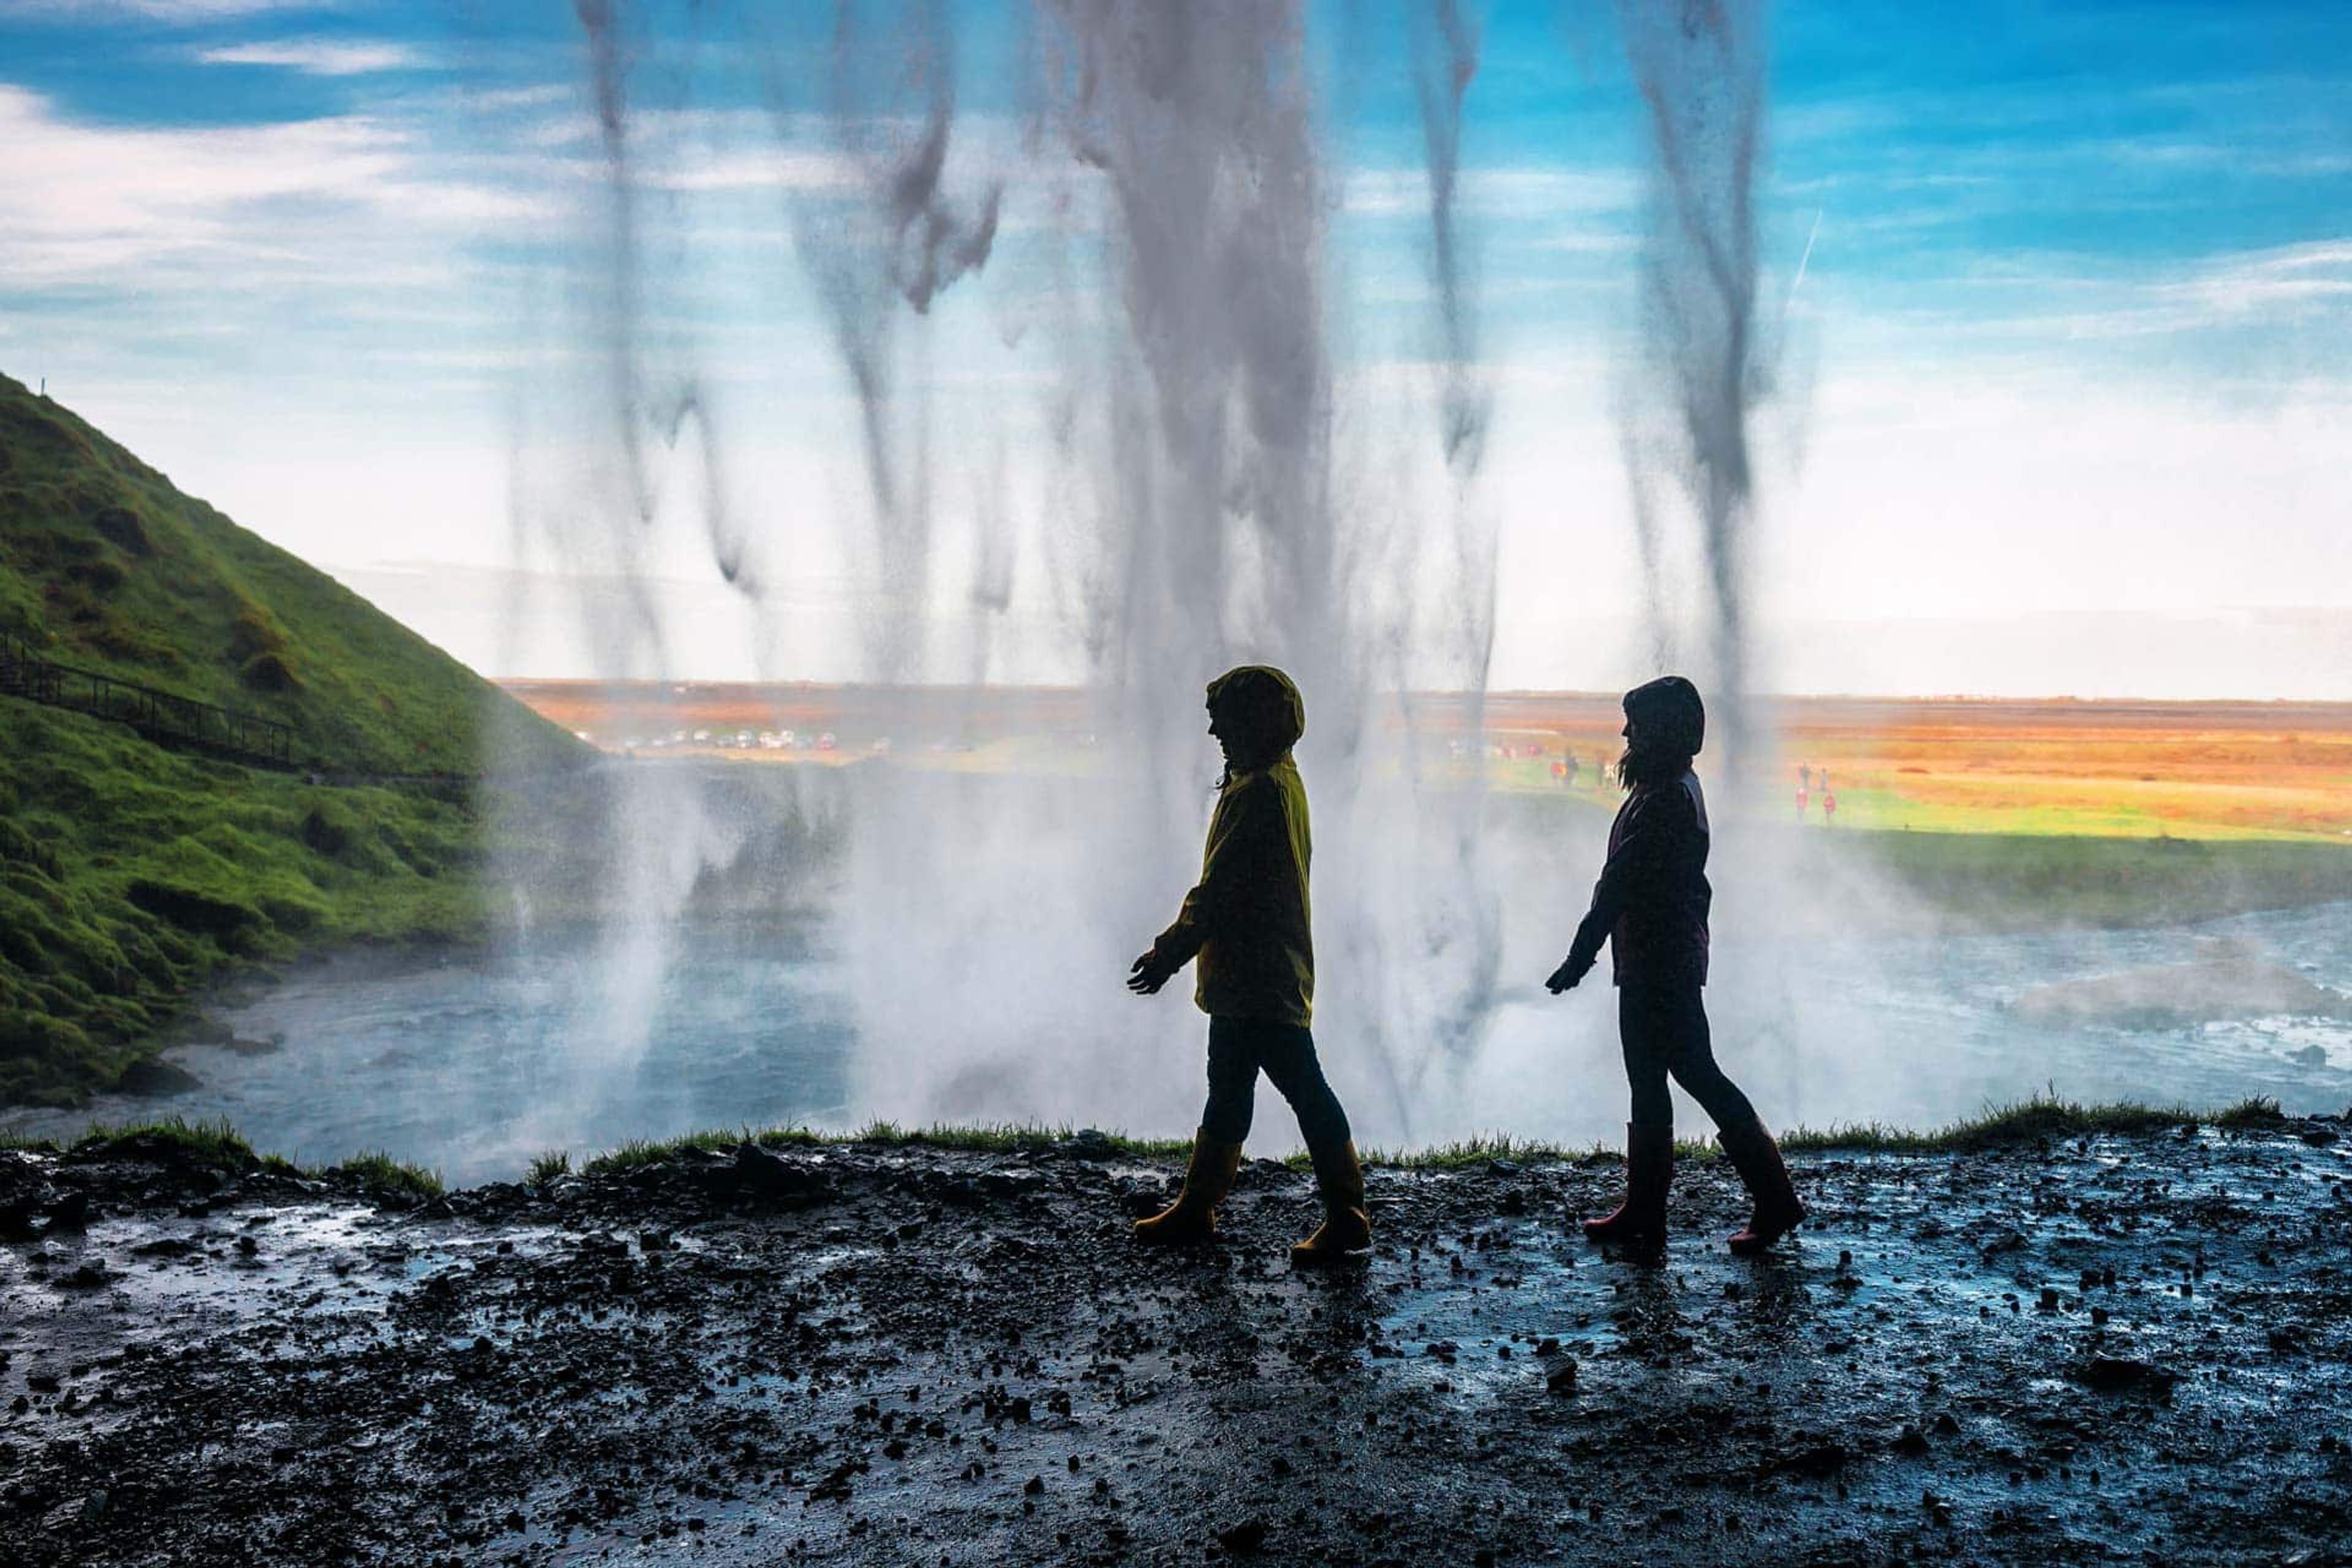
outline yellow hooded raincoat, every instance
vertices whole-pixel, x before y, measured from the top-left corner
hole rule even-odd
[[[1195,1004],[1211,1016],[1269,1020],[1306,1026],[1310,1023],[1314,977],[1308,882],[1311,840],[1307,799],[1290,750],[1304,731],[1304,700],[1289,677],[1269,666],[1244,666],[1221,676],[1206,688],[1209,710],[1249,736],[1252,767],[1227,770],[1209,826],[1200,882],[1185,898],[1178,919],[1155,941],[1154,952],[1173,967],[1197,955]]]

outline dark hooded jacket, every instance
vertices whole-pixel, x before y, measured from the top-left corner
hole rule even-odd
[[[1705,872],[1711,837],[1700,782],[1685,764],[1676,774],[1635,784],[1612,826],[1604,868],[1570,951],[1570,964],[1580,974],[1593,963],[1603,941],[1610,942],[1616,984],[1705,984],[1708,969],[1711,888]],[[1696,689],[1681,677],[1665,677],[1626,693],[1625,708],[1664,751],[1686,757],[1699,751],[1704,738],[1704,710]]]
[[[1211,1016],[1276,1021],[1304,1026],[1310,1023],[1314,977],[1308,879],[1311,840],[1307,795],[1290,751],[1304,731],[1304,701],[1289,677],[1268,666],[1244,666],[1223,675],[1206,688],[1209,709],[1245,740],[1250,766],[1227,770],[1208,829],[1201,881],[1185,898],[1178,919],[1155,941],[1154,952],[1171,967],[1197,956],[1195,1004]]]

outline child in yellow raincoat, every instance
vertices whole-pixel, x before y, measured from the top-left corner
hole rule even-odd
[[[1308,879],[1311,840],[1306,790],[1290,751],[1304,731],[1304,700],[1287,675],[1268,666],[1244,666],[1227,672],[1206,687],[1210,730],[1223,750],[1227,764],[1208,832],[1201,881],[1185,898],[1177,919],[1132,965],[1129,986],[1139,994],[1155,994],[1188,961],[1196,961],[1195,1003],[1210,1018],[1207,1100],[1181,1194],[1168,1209],[1134,1226],[1138,1240],[1158,1244],[1198,1244],[1213,1235],[1216,1208],[1232,1188],[1252,1119],[1256,1077],[1263,1069],[1297,1114],[1327,1214],[1324,1225],[1292,1249],[1293,1263],[1318,1267],[1365,1250],[1370,1242],[1362,1173],[1345,1111],[1323,1076],[1309,1027],[1314,978]]]

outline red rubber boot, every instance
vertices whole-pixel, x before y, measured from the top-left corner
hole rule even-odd
[[[1588,1241],[1624,1245],[1656,1244],[1664,1239],[1665,1212],[1674,1163],[1672,1124],[1627,1124],[1627,1183],[1624,1202],[1608,1216],[1582,1221],[1582,1229]]]
[[[1761,1121],[1751,1115],[1746,1121],[1718,1129],[1720,1145],[1737,1169],[1755,1205],[1748,1225],[1727,1240],[1733,1254],[1748,1256],[1764,1252],[1782,1237],[1796,1229],[1807,1216],[1806,1207],[1797,1194],[1777,1144]]]

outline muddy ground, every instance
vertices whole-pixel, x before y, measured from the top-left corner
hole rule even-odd
[[[0,1153],[0,1560],[35,1563],[1264,1563],[2352,1562],[2352,1127],[2318,1119],[2250,1133],[2197,1131],[1962,1155],[1808,1157],[1795,1163],[1818,1219],[1778,1258],[1735,1261],[1718,1243],[1741,1209],[1719,1163],[1685,1164],[1664,1265],[1614,1259],[1572,1237],[1567,1217],[1604,1205],[1620,1177],[1613,1161],[1372,1173],[1378,1248],[1363,1268],[1332,1279],[1293,1275],[1284,1247],[1311,1220],[1307,1177],[1272,1163],[1246,1168],[1220,1247],[1194,1257],[1138,1256],[1125,1223],[1173,1179],[1087,1136],[1013,1156],[865,1146],[692,1157],[623,1177],[482,1188],[406,1206],[283,1175],[196,1171],[168,1147],[97,1160]]]

